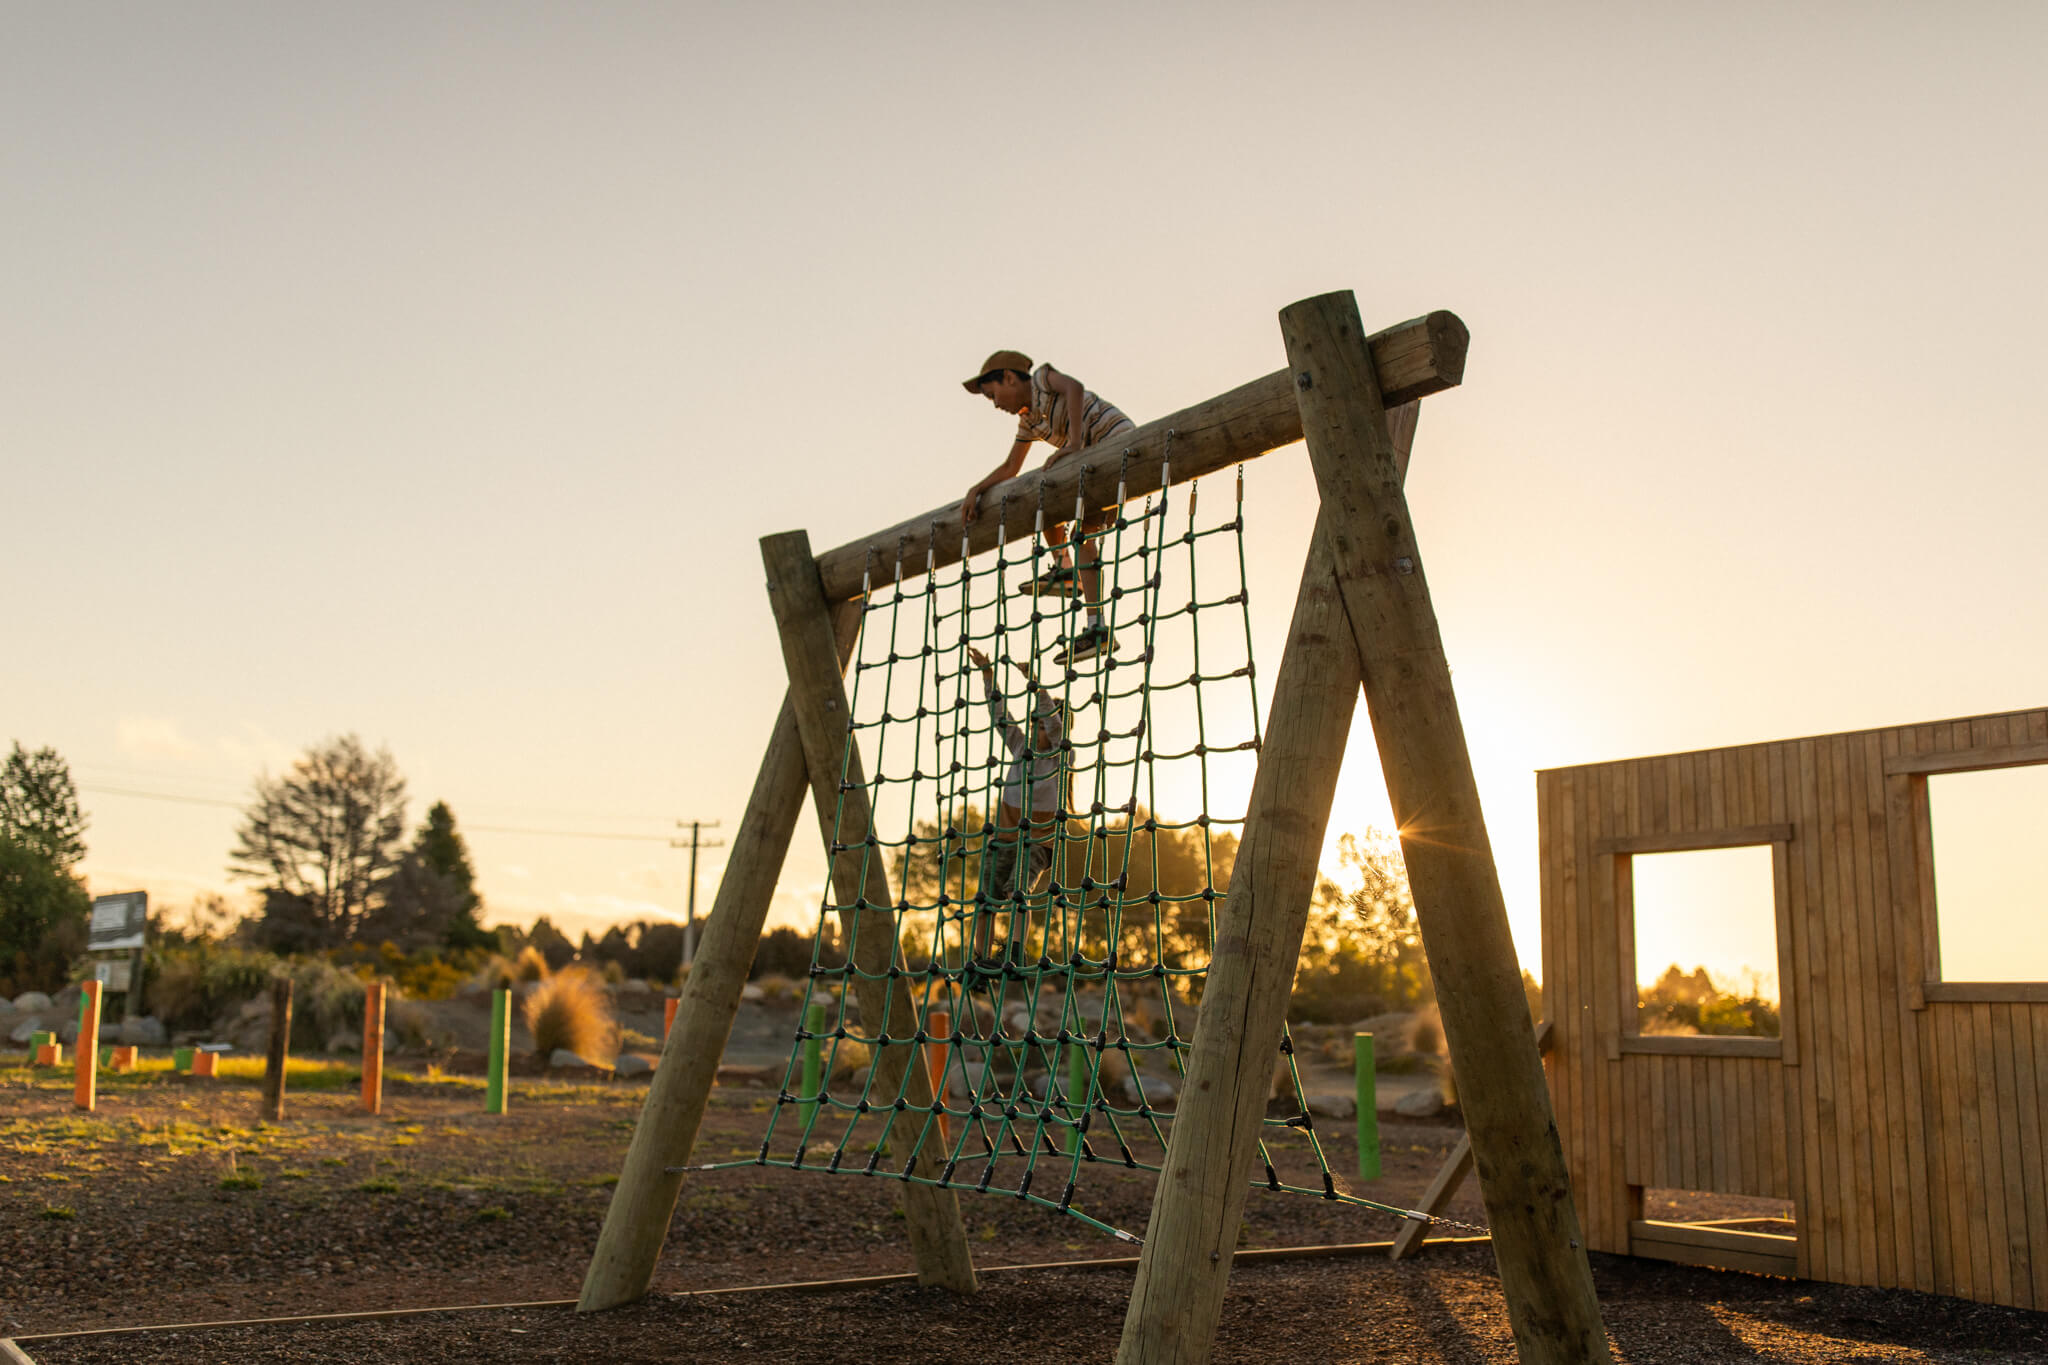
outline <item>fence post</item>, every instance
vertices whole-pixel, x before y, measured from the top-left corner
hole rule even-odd
[[[281,1121],[283,1116],[289,1034],[291,1026],[293,983],[290,977],[277,977],[272,984],[272,1005],[265,1074],[262,1117],[271,1122]]]
[[[942,1143],[950,1154],[950,1123],[944,1112],[946,1080],[950,1054],[951,1014],[949,1010],[930,1010],[926,1016],[926,1031],[931,1037],[926,1046],[925,1058],[932,1091],[936,1125]]]
[[[96,1070],[99,1058],[98,1035],[101,1010],[102,983],[94,978],[81,982],[80,1027],[76,1057],[74,1104],[77,1110],[92,1113],[96,1107]]]
[[[1359,1174],[1361,1181],[1373,1181],[1381,1176],[1381,1159],[1376,1109],[1375,1045],[1373,1035],[1367,1032],[1355,1033],[1356,1116]]]
[[[822,1075],[822,1052],[818,1034],[823,1029],[825,1021],[825,1006],[821,1003],[812,1003],[806,1010],[805,1030],[808,1035],[804,1041],[802,1057],[802,1094],[809,1097],[800,1104],[800,1118],[807,1136],[819,1107],[817,1097],[821,1091]]]
[[[499,1115],[506,1113],[506,1071],[510,1028],[509,990],[501,988],[493,992],[486,1090],[486,1114]]]
[[[362,1108],[373,1116],[381,1113],[382,1062],[386,1006],[386,988],[383,982],[367,983],[364,1004],[362,1047]]]

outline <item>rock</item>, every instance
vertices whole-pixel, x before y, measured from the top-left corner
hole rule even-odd
[[[362,1045],[361,1037],[353,1031],[341,1029],[327,1038],[324,1050],[329,1053],[360,1053]]]
[[[164,1024],[153,1016],[142,1016],[123,1020],[120,1025],[118,1041],[124,1045],[159,1047],[167,1045],[168,1034]]]
[[[619,1055],[614,1070],[619,1076],[636,1076],[652,1074],[656,1066],[656,1060],[644,1054],[630,1052]]]
[[[1352,1118],[1356,1114],[1357,1104],[1355,1094],[1341,1092],[1315,1092],[1307,1097],[1307,1108],[1310,1114],[1339,1120]]]
[[[77,1040],[79,1032],[79,1024],[75,1018],[61,1021],[56,1028],[55,1032],[59,1042],[67,1046],[74,1044]]]
[[[548,1064],[552,1068],[577,1067],[598,1070],[608,1069],[595,1062],[586,1059],[565,1048],[556,1048],[550,1055]]]
[[[637,978],[630,978],[618,984],[615,989],[618,994],[623,995],[644,997],[653,993],[653,987],[645,979]]]
[[[119,1023],[114,1021],[103,1021],[98,1028],[98,1041],[102,1043],[117,1043],[120,1029]]]
[[[17,1044],[25,1044],[29,1042],[33,1034],[43,1030],[43,1026],[39,1019],[32,1016],[19,1022],[9,1035],[10,1041]]]
[[[743,1001],[758,1003],[764,1001],[766,997],[766,991],[759,985],[749,981],[742,988],[741,997]]]
[[[1394,1104],[1394,1112],[1404,1117],[1419,1118],[1430,1118],[1441,1114],[1445,1107],[1439,1094],[1433,1089],[1418,1089],[1403,1097]]]
[[[1177,1086],[1165,1077],[1147,1075],[1138,1078],[1143,1090],[1143,1097],[1146,1102],[1156,1104],[1174,1099],[1177,1093]]]
[[[270,996],[266,993],[242,1004],[238,1018],[245,1021],[260,1018],[267,1019],[272,1009]]]
[[[43,992],[30,991],[14,998],[13,1007],[16,1011],[32,1013],[50,1009],[53,1004],[52,998]]]

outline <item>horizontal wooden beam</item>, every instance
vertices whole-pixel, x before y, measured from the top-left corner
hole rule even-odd
[[[1939,981],[1922,983],[1921,990],[1924,1001],[1936,1003],[2048,1003],[2048,982],[1963,982]]]
[[[1731,1270],[1796,1277],[1796,1237],[1661,1222],[1653,1220],[1632,1220],[1629,1225],[1630,1255]]]
[[[1158,491],[1163,482],[1182,483],[1303,439],[1294,377],[1284,369],[1141,427],[1127,438],[1079,452],[1054,466],[1035,470],[988,490],[975,523],[964,526],[957,501],[819,555],[819,571],[828,602],[859,596],[871,566],[875,583],[894,580],[899,565],[905,578],[961,561],[963,544],[970,555],[1034,533],[1037,508],[1044,505],[1049,523],[1070,519],[1078,497],[1092,507],[1115,506],[1120,479],[1127,499]],[[1460,384],[1470,335],[1455,314],[1440,311],[1391,327],[1368,340],[1389,410]]]
[[[1707,850],[1764,845],[1791,841],[1795,836],[1795,827],[1788,823],[1781,823],[1702,831],[1673,832],[1620,837],[1596,840],[1592,845],[1593,855],[1618,854],[1641,854]]]
[[[2048,743],[2037,742],[1928,753],[1895,755],[1884,759],[1884,773],[1889,776],[1975,771],[2048,763]]]
[[[1716,1057],[1745,1057],[1778,1058],[1782,1052],[1782,1041],[1777,1038],[1736,1035],[1624,1035],[1619,1040],[1619,1052],[1623,1054],[1666,1055]]]

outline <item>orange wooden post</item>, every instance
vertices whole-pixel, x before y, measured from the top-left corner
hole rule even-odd
[[[371,982],[365,988],[362,1048],[362,1106],[365,1112],[374,1115],[381,1114],[381,1087],[385,1016],[386,988],[383,982]]]
[[[218,1054],[210,1051],[194,1050],[190,1074],[196,1077],[213,1078],[217,1076],[217,1064]]]
[[[673,1027],[674,1020],[680,1003],[680,997],[668,997],[664,1003],[663,1044]]]
[[[939,1114],[937,1126],[943,1144],[950,1150],[950,1124],[943,1112],[945,1083],[950,1047],[951,1024],[950,1011],[932,1009],[926,1016],[926,1029],[932,1040],[925,1049],[926,1064],[931,1086],[935,1111]]]
[[[129,1073],[136,1069],[138,1050],[136,1045],[118,1045],[112,1048],[109,1064],[109,1070],[118,1073]]]
[[[87,980],[81,983],[81,1004],[78,1046],[76,1050],[76,1076],[74,1102],[78,1110],[91,1113],[96,1107],[96,1074],[99,1052],[97,1044],[100,1022],[102,983],[97,980]]]

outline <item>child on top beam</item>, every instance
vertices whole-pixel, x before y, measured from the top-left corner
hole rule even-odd
[[[1000,350],[989,356],[975,377],[963,382],[965,390],[985,397],[999,410],[1019,416],[1015,438],[1005,461],[969,489],[961,507],[964,522],[975,520],[983,493],[1019,473],[1033,441],[1044,441],[1058,447],[1045,461],[1048,468],[1078,451],[1135,432],[1135,425],[1118,409],[1047,363],[1034,369],[1029,358],[1018,351]],[[1073,592],[1078,584],[1089,622],[1055,658],[1062,666],[1080,662],[1113,645],[1110,631],[1102,621],[1099,576],[1100,553],[1094,535],[1110,522],[1110,514],[1096,508],[1083,517],[1078,573],[1064,548],[1069,538],[1064,521],[1046,527],[1047,541],[1055,547],[1055,567],[1030,588],[1041,594]]]

